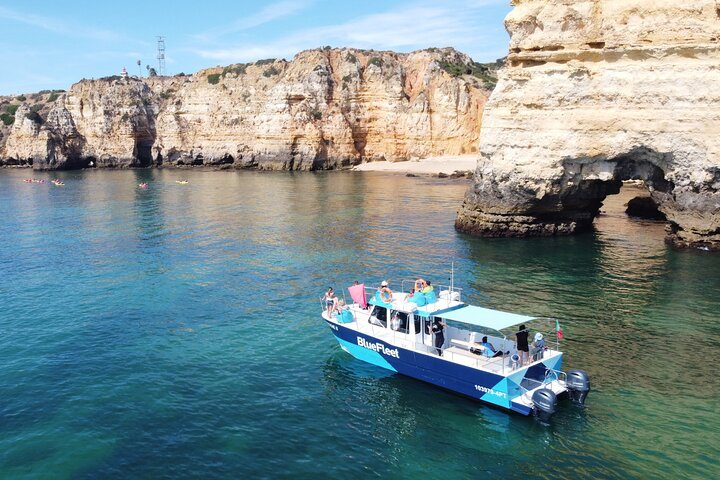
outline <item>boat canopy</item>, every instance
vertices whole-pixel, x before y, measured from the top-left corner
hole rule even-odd
[[[474,306],[468,305],[468,306],[438,315],[447,320],[493,329],[498,331],[512,326],[527,323],[536,318],[532,317],[505,312]]]

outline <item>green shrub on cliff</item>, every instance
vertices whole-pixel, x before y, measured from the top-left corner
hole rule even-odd
[[[382,67],[383,63],[383,61],[381,58],[377,57],[372,57],[368,62],[369,65],[373,65],[378,67]]]
[[[243,75],[246,73],[247,65],[245,64],[236,64],[234,65],[228,66],[223,69],[222,76],[226,76],[231,73],[238,75]]]
[[[47,102],[50,103],[54,102],[59,98],[59,94],[54,92],[52,92],[48,97]]]
[[[274,58],[269,58],[267,59],[262,59],[255,62],[255,66],[256,65],[260,66],[274,63],[277,60]]]
[[[24,95],[20,95],[16,97],[16,100],[23,102],[27,100],[27,99]]]
[[[266,77],[270,77],[278,74],[281,72],[275,66],[271,66],[263,72],[263,75]]]
[[[209,74],[207,77],[208,83],[215,85],[219,83],[221,76],[221,74],[217,73],[219,74]]]
[[[110,75],[112,76],[101,77],[97,80],[99,81],[114,82],[128,78],[129,77],[123,77],[119,75]]]
[[[9,113],[3,113],[1,114],[0,115],[0,121],[2,121],[4,125],[8,126],[14,123],[15,117],[12,115],[7,114]]]
[[[14,116],[16,112],[19,107],[19,105],[10,104],[5,107],[5,112],[10,115],[13,116]]]
[[[458,77],[464,75],[471,75],[483,81],[486,88],[493,88],[497,82],[497,80],[490,70],[488,66],[477,62],[473,62],[469,64],[447,61],[449,60],[441,60],[439,63],[440,68],[453,77]]]
[[[356,63],[357,61],[357,57],[351,53],[348,52],[345,58],[346,61],[350,63]]]

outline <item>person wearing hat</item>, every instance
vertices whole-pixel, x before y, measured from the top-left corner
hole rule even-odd
[[[533,361],[541,360],[543,357],[543,352],[545,348],[545,342],[542,333],[537,332],[534,337],[534,342],[532,343],[531,354]]]
[[[391,289],[389,289],[387,281],[383,281],[381,284],[380,290],[380,297],[383,302],[387,303],[391,303],[393,299],[393,293]]]

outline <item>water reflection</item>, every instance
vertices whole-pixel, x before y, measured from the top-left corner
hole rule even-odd
[[[720,289],[720,257],[666,249],[661,225],[637,223],[608,209],[592,235],[544,239],[478,239],[455,233],[452,222],[468,183],[369,173],[335,172],[303,174],[159,170],[62,172],[66,188],[22,184],[26,172],[0,171],[0,199],[9,214],[0,219],[3,300],[0,378],[8,388],[0,467],[48,466],[72,454],[87,461],[64,469],[65,476],[172,475],[296,473],[303,476],[468,477],[491,475],[557,478],[574,474],[609,478],[696,474],[711,469],[720,444],[714,399],[720,388],[712,359],[720,355],[717,294]],[[548,428],[410,379],[389,375],[342,352],[318,317],[318,297],[330,283],[339,290],[357,280],[377,283],[386,278],[398,287],[400,279],[422,274],[437,284],[448,278],[451,264],[469,302],[535,315],[560,318],[566,335],[567,366],[588,368],[594,385],[587,410],[563,408]],[[14,443],[43,431],[45,458],[33,458]],[[65,438],[82,434],[95,440],[67,449]],[[111,448],[90,450],[98,442]],[[689,460],[687,452],[705,452]],[[188,177],[188,186],[174,183]]]

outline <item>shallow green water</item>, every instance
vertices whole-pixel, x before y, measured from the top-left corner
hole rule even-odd
[[[663,243],[663,225],[633,221],[609,210],[627,199],[612,197],[595,233],[572,238],[483,240],[457,234],[451,225],[467,184],[369,173],[276,174],[245,172],[124,171],[59,173],[66,187],[21,183],[32,171],[0,170],[0,294],[0,389],[0,478],[182,478],[293,477],[482,478],[487,474],[509,478],[567,478],[583,475],[609,478],[708,477],[720,475],[720,406],[716,363],[720,356],[720,255],[669,250]],[[329,284],[341,289],[355,280],[395,282],[422,273],[437,283],[447,279],[451,260],[469,302],[535,315],[559,317],[565,330],[565,366],[587,369],[594,385],[585,411],[564,404],[550,426],[499,411],[407,378],[389,375],[342,352],[318,317],[318,298]],[[140,181],[150,181],[148,191],[136,188]],[[189,186],[174,183],[187,176]]]

